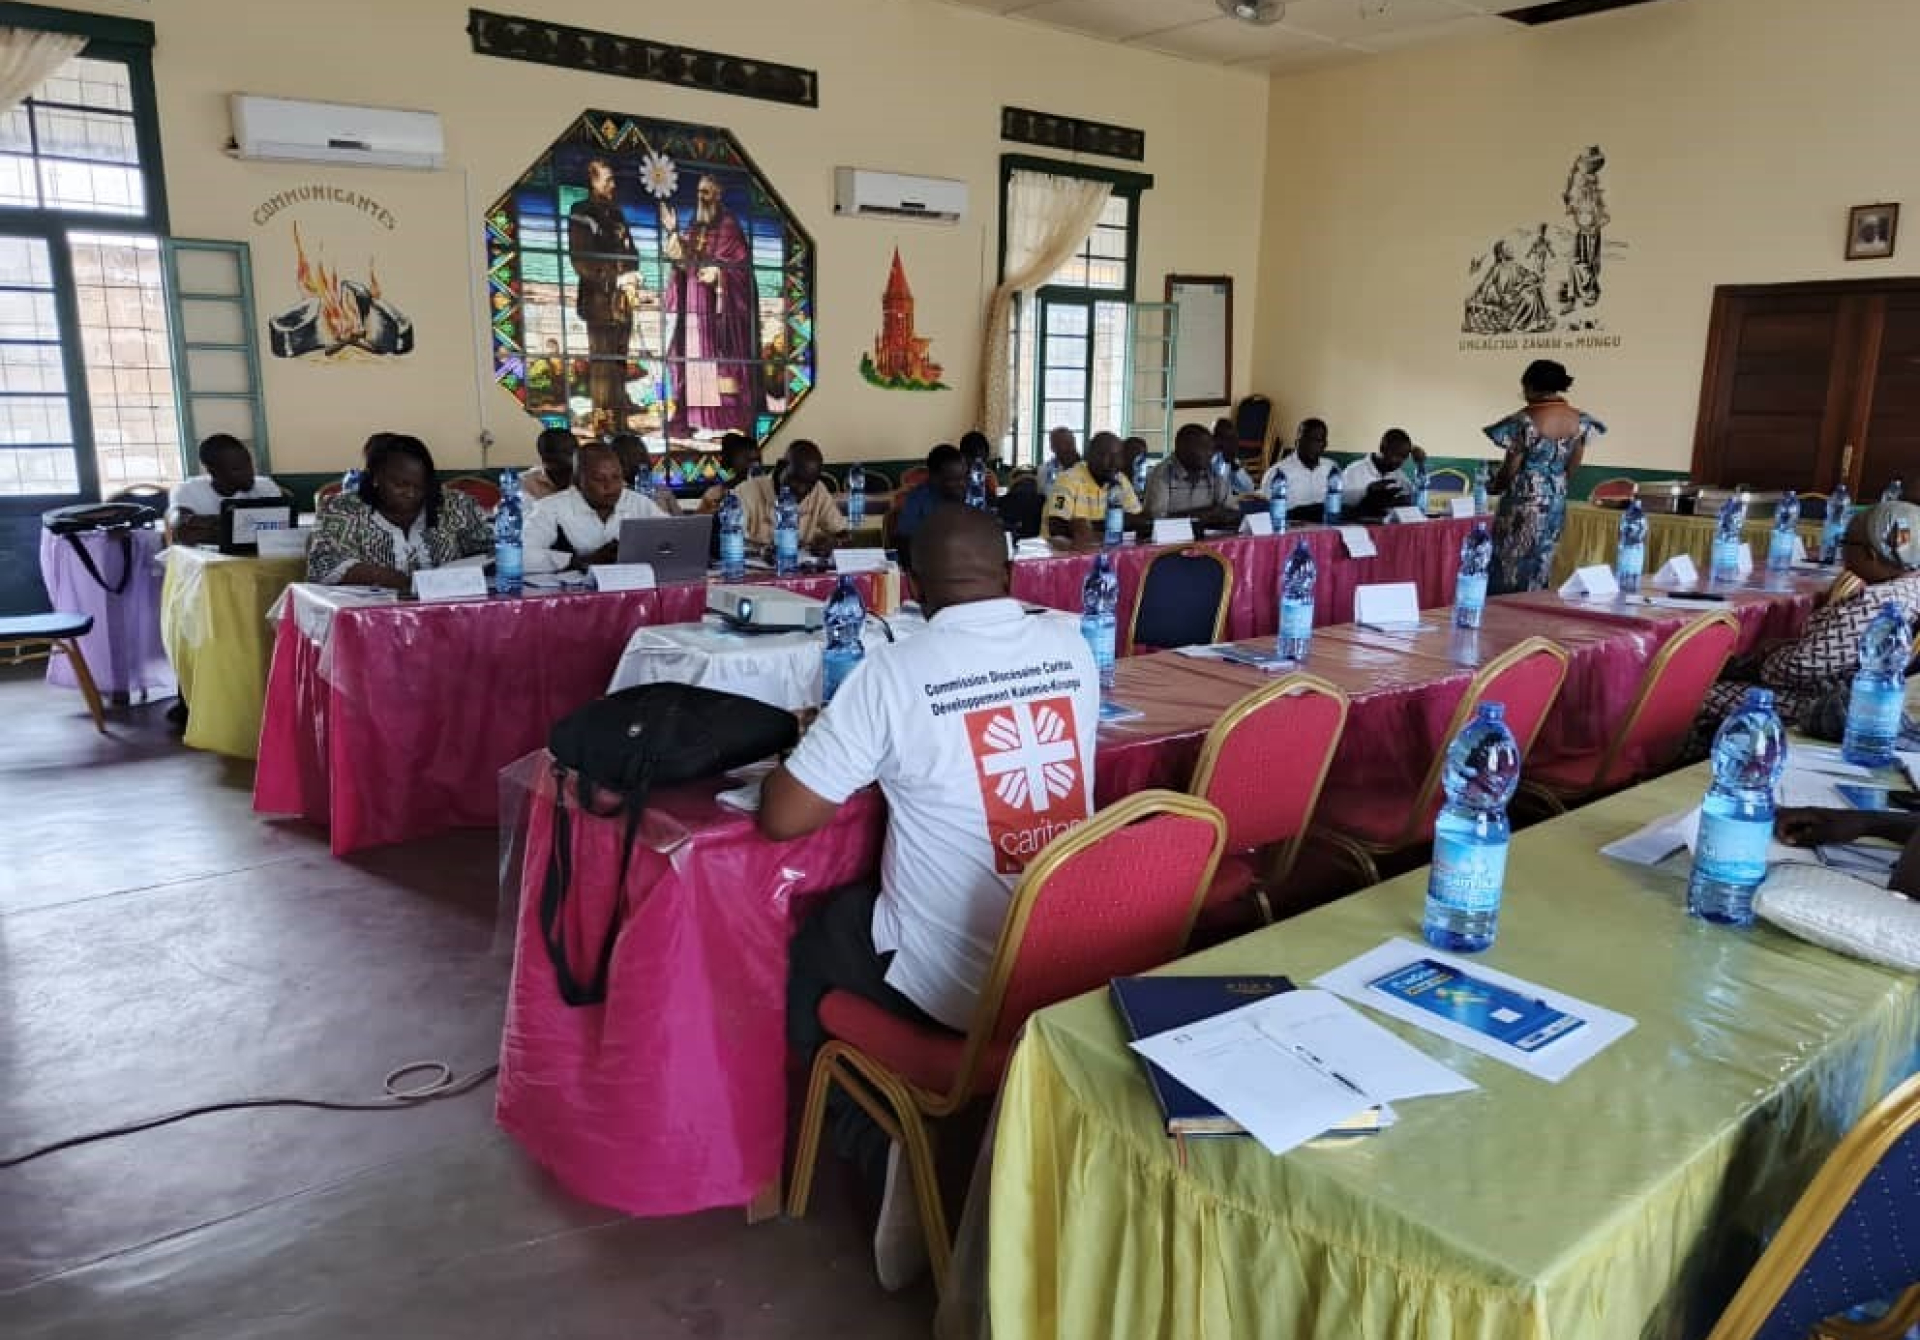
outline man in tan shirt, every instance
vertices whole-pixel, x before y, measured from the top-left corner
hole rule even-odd
[[[770,547],[773,542],[775,502],[782,483],[791,490],[798,508],[799,538],[802,548],[822,557],[829,555],[850,527],[827,486],[821,482],[823,459],[818,446],[808,440],[795,441],[773,473],[747,479],[734,489],[742,505],[746,539],[751,546]]]

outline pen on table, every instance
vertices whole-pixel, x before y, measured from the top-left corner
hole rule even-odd
[[[1349,1078],[1329,1066],[1320,1058],[1298,1044],[1293,1044],[1293,1051],[1315,1069],[1331,1078],[1371,1104],[1372,1098],[1361,1087]]]

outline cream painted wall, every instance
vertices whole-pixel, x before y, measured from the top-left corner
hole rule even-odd
[[[818,244],[817,388],[785,432],[818,440],[832,459],[909,457],[974,425],[981,321],[997,268],[999,155],[998,110],[1007,102],[1144,127],[1155,188],[1144,201],[1139,297],[1158,300],[1167,271],[1227,272],[1238,276],[1235,389],[1245,388],[1251,361],[1267,84],[1261,79],[1114,47],[925,0],[735,0],[674,8],[591,0],[517,7],[544,18],[812,67],[821,73],[821,108],[811,110],[476,56],[468,47],[465,0],[272,0],[238,9],[228,0],[171,0],[165,5],[83,0],[77,7],[152,19],[169,200],[175,234],[254,241],[262,316],[292,301],[287,242],[250,222],[259,202],[290,185],[317,180],[376,196],[397,220],[391,232],[361,230],[379,249],[382,284],[417,324],[419,352],[384,366],[324,367],[266,359],[273,466],[286,471],[338,469],[377,427],[419,432],[449,464],[477,465],[482,428],[496,435],[495,461],[527,461],[535,425],[484,368],[477,254],[480,213],[581,110],[592,107],[731,127]],[[226,96],[230,91],[435,110],[446,122],[449,169],[437,175],[234,162],[220,151],[229,134]],[[878,328],[880,294],[896,241],[916,291],[920,333],[931,336],[954,391],[930,395],[879,391],[859,379],[857,359]],[[966,180],[971,215],[957,228],[836,219],[832,213],[832,169],[841,164]],[[357,240],[338,260],[350,275],[362,268]]]
[[[1394,422],[1441,454],[1484,451],[1477,429],[1516,403],[1518,372],[1536,352],[1461,352],[1460,322],[1469,260],[1505,228],[1530,219],[1565,223],[1559,197],[1575,154],[1591,143],[1605,148],[1610,230],[1631,249],[1602,276],[1619,349],[1550,351],[1576,374],[1575,398],[1612,427],[1589,460],[1685,472],[1690,460],[1711,296],[1714,285],[1916,273],[1920,239],[1920,163],[1911,143],[1920,95],[1906,68],[1920,43],[1920,4],[1899,0],[1679,0],[1466,45],[1430,48],[1319,75],[1273,83],[1255,383],[1274,397],[1282,423],[1314,412],[1330,419],[1336,447],[1369,447]],[[1850,205],[1906,199],[1911,209],[1895,260],[1846,263],[1842,249]]]

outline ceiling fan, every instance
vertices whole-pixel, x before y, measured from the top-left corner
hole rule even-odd
[[[1224,14],[1239,21],[1256,26],[1268,26],[1283,20],[1286,10],[1286,0],[1215,0],[1218,7]]]

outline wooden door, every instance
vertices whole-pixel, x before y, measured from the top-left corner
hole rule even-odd
[[[1877,355],[1870,360],[1873,373],[1861,414],[1865,427],[1858,435],[1864,455],[1859,463],[1856,497],[1877,498],[1892,478],[1903,478],[1910,501],[1920,494],[1920,291],[1900,291],[1875,299],[1879,312]]]

